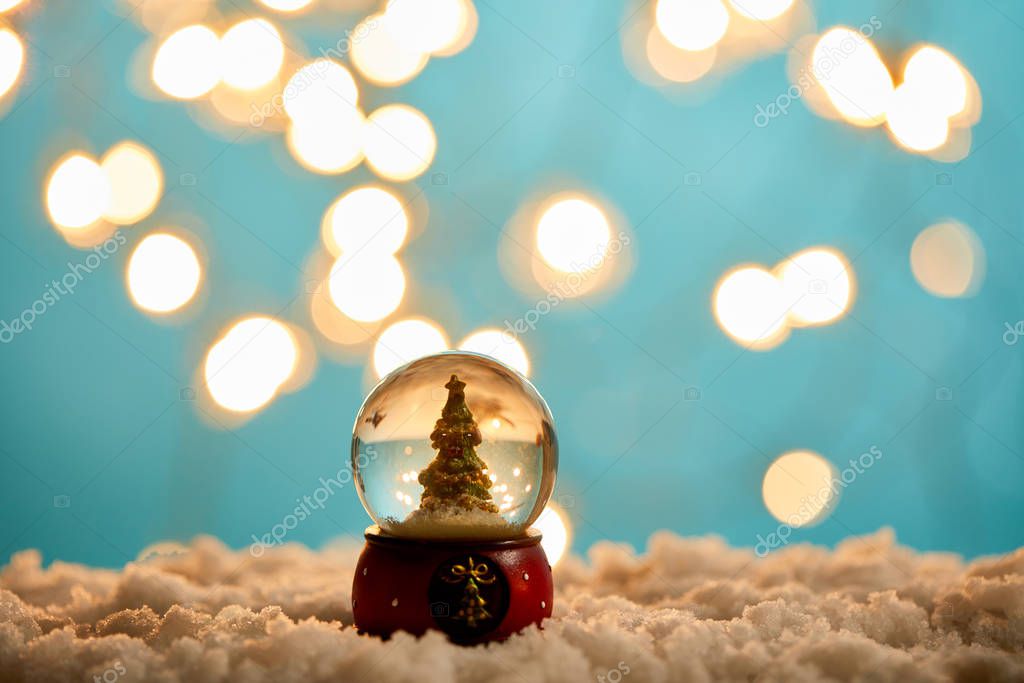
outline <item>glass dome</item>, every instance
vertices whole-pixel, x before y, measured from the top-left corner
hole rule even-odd
[[[359,497],[370,516],[383,532],[397,536],[430,539],[504,539],[522,536],[543,510],[554,486],[557,463],[557,444],[551,413],[537,390],[518,373],[488,356],[452,351],[421,358],[393,371],[374,388],[360,410],[353,431],[352,466]]]

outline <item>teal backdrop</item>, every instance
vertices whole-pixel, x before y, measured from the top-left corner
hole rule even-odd
[[[396,89],[360,85],[366,111],[390,102],[409,102],[432,120],[440,143],[430,172],[414,181],[430,208],[426,224],[401,252],[410,288],[403,312],[435,318],[454,337],[522,316],[535,302],[509,282],[498,265],[499,230],[525,201],[567,179],[612,205],[633,230],[633,270],[616,291],[582,305],[561,305],[522,338],[533,363],[532,377],[555,416],[562,451],[556,495],[566,505],[577,553],[603,538],[643,547],[651,532],[664,528],[686,535],[720,534],[733,545],[750,546],[779,527],[761,500],[761,481],[770,460],[791,449],[812,449],[840,467],[875,446],[884,456],[844,492],[834,512],[819,525],[794,531],[791,540],[830,544],[889,525],[904,544],[973,556],[1005,552],[1024,544],[1024,345],[1004,343],[1005,325],[1024,319],[1024,240],[1021,161],[1024,150],[1024,4],[1010,0],[838,0],[811,3],[819,28],[882,19],[875,43],[893,55],[922,40],[941,45],[959,58],[979,84],[985,103],[969,157],[947,165],[901,151],[883,134],[820,118],[800,102],[765,128],[754,126],[755,109],[789,88],[785,52],[763,55],[685,96],[669,96],[637,80],[624,63],[618,29],[628,14],[619,1],[478,1],[479,27],[474,43],[456,57],[433,60],[416,80]],[[322,353],[311,381],[232,431],[211,426],[179,392],[190,385],[210,343],[228,322],[248,312],[272,313],[312,331],[301,293],[325,208],[345,189],[374,179],[364,165],[340,177],[314,176],[290,160],[280,134],[223,135],[202,125],[188,104],[139,96],[128,69],[149,35],[110,0],[53,0],[4,20],[29,40],[27,73],[0,123],[0,318],[13,319],[84,253],[69,247],[49,224],[41,196],[52,162],[72,146],[100,153],[119,140],[136,139],[159,153],[169,189],[154,214],[124,232],[132,246],[148,231],[186,217],[203,240],[208,265],[203,295],[188,315],[167,324],[135,309],[123,285],[127,248],[114,255],[24,333],[0,346],[0,561],[25,548],[40,548],[44,558],[118,567],[154,542],[211,534],[238,548],[267,531],[347,461],[353,418],[370,384],[365,350],[343,362]],[[834,247],[852,259],[859,291],[849,314],[834,325],[795,334],[772,352],[745,352],[718,328],[709,305],[715,283],[728,268],[747,261],[772,265],[785,255],[815,244]],[[974,298],[940,299],[920,288],[909,268],[909,248],[920,230],[948,218],[974,229],[987,255],[986,279]],[[287,540],[318,546],[338,537],[357,539],[368,520],[353,490],[345,490],[290,532]],[[313,53],[338,41],[360,16],[323,12],[293,20],[274,18]],[[224,13],[259,13],[240,0]],[[432,184],[432,173],[446,173],[448,185]],[[700,400],[684,400],[689,387],[700,389]]]

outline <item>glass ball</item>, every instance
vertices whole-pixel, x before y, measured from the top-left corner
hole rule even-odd
[[[557,442],[550,410],[533,385],[515,371],[490,357],[473,353],[450,351],[418,359],[390,373],[374,388],[360,409],[353,431],[352,466],[358,494],[369,515],[384,533],[404,537],[430,539],[504,539],[522,536],[542,512],[554,487],[557,464]]]

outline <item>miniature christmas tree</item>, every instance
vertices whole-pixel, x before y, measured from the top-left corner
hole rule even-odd
[[[473,510],[496,513],[498,509],[494,504],[489,490],[493,484],[486,472],[487,466],[475,452],[475,447],[481,444],[482,439],[478,426],[466,404],[464,389],[466,385],[454,373],[445,386],[449,392],[442,414],[430,436],[432,447],[438,451],[434,459],[419,475],[418,481],[424,487],[419,508],[424,511]]]

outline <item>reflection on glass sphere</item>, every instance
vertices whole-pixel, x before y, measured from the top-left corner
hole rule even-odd
[[[445,352],[416,360],[387,375],[364,402],[353,428],[352,465],[358,492],[367,512],[384,533],[419,538],[500,539],[522,536],[543,510],[554,486],[557,463],[557,444],[552,417],[542,397],[526,379],[496,360],[475,353]]]

